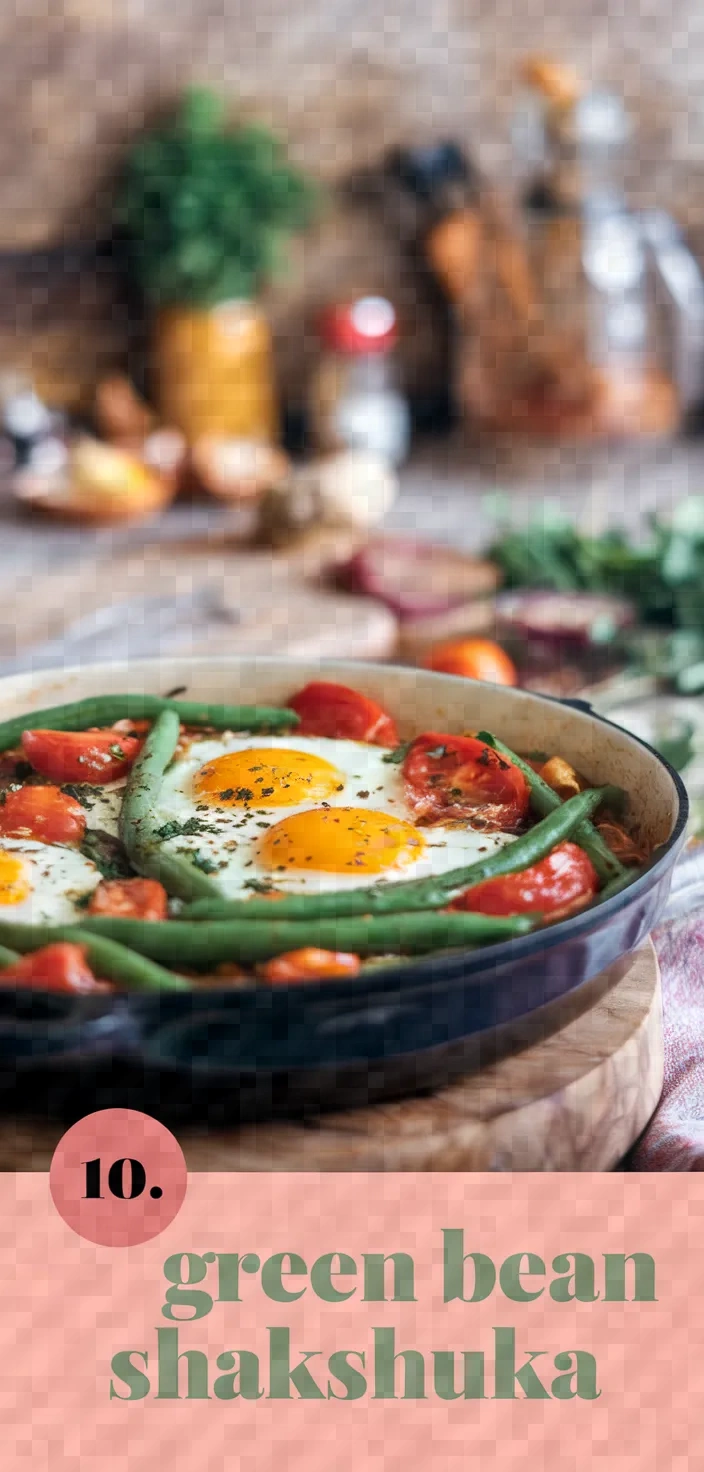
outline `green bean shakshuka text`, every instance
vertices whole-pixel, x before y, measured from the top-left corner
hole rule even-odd
[[[614,787],[593,788],[560,756],[516,755],[489,731],[462,735],[423,731],[401,745],[392,716],[371,699],[341,685],[315,681],[293,695],[285,708],[204,704],[128,694],[99,697],[0,723],[0,984],[71,992],[180,989],[206,985],[273,985],[352,976],[368,965],[443,949],[481,946],[506,941],[571,914],[629,884],[647,857],[622,824],[623,793]]]

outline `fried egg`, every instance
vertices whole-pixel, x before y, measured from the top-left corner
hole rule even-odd
[[[402,771],[382,748],[356,742],[291,735],[283,737],[239,736],[225,733],[218,738],[194,741],[166,772],[154,815],[156,831],[167,851],[189,854],[229,897],[243,896],[262,885],[296,893],[317,892],[430,876],[477,860],[514,839],[511,834],[479,832],[459,823],[419,828],[405,799]]]
[[[102,877],[95,865],[76,850],[24,840],[4,838],[0,840],[0,916],[13,921],[36,924],[55,924],[76,923],[83,911],[79,901],[97,887]]]

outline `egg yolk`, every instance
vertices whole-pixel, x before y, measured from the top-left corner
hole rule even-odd
[[[330,763],[309,753],[295,750],[263,748],[228,753],[207,763],[195,774],[194,789],[199,800],[212,806],[236,806],[259,807],[296,805],[308,800],[324,800],[344,788],[344,775]]]
[[[9,906],[21,903],[31,894],[32,888],[29,866],[13,853],[0,849],[0,906]]]
[[[425,846],[423,837],[411,824],[388,814],[361,808],[336,808],[304,811],[284,819],[270,828],[261,842],[260,855],[268,868],[304,869],[343,873],[380,873],[392,867],[409,865],[420,857]]]

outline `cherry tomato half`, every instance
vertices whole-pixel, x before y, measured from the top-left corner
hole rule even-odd
[[[394,746],[398,744],[398,736],[394,722],[381,706],[371,699],[347,687],[330,682],[316,681],[308,684],[286,703],[301,717],[297,732],[302,735],[354,740],[382,746]]]
[[[403,762],[407,799],[417,817],[428,823],[449,819],[463,819],[487,829],[514,830],[525,816],[529,806],[529,786],[523,773],[508,760],[476,738],[426,732],[411,743]]]
[[[495,642],[485,639],[474,638],[448,641],[432,647],[422,660],[422,666],[430,670],[455,675],[504,686],[516,686],[518,682],[518,673],[508,654]]]
[[[63,993],[84,993],[109,991],[113,989],[110,983],[96,979],[87,962],[85,948],[75,943],[61,942],[51,944],[23,957],[0,972],[0,986],[12,986],[34,988]]]
[[[168,906],[167,893],[159,881],[148,879],[135,878],[122,880],[102,880],[93,893],[88,908],[89,914],[157,921],[166,919]]]
[[[0,837],[25,838],[49,844],[80,844],[85,833],[87,820],[85,810],[75,799],[64,793],[56,786],[28,786],[13,790],[8,790],[0,796]]]
[[[598,891],[598,877],[589,857],[576,845],[568,841],[557,846],[546,858],[520,872],[487,880],[467,891],[453,902],[450,908],[500,916],[518,915],[532,912],[541,913],[553,919],[562,918],[581,908],[592,900]]]
[[[311,947],[285,953],[259,966],[256,971],[261,979],[272,984],[287,984],[309,980],[351,977],[359,972],[361,965],[360,958],[356,954],[330,951]]]
[[[62,732],[50,730],[26,730],[21,737],[24,754],[35,770],[52,781],[59,783],[71,782],[98,785],[107,784],[127,775],[142,745],[141,738],[126,734],[115,728],[74,732]]]

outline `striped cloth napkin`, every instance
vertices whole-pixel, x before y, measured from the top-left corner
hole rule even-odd
[[[662,1097],[653,1117],[628,1160],[629,1171],[704,1171],[704,843],[689,844],[676,868],[670,900],[664,918],[653,935],[662,973],[665,1059],[665,1077]]]

